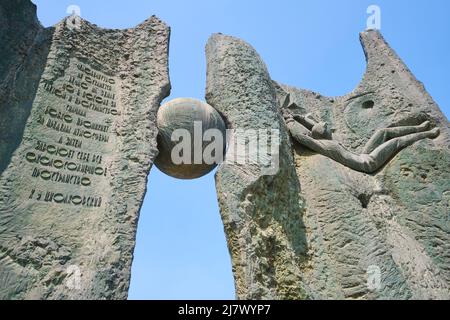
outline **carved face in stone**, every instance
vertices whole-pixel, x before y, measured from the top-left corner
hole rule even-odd
[[[226,141],[226,126],[220,114],[212,107],[204,102],[195,99],[187,98],[181,98],[172,100],[160,107],[157,117],[157,123],[159,131],[158,140],[158,144],[159,154],[155,162],[156,166],[163,172],[170,176],[181,179],[193,179],[201,177],[212,171],[223,158]]]

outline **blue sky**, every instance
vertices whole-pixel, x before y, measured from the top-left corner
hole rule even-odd
[[[265,61],[273,79],[292,85],[320,92],[325,95],[336,96],[350,92],[360,81],[365,69],[365,60],[357,35],[365,29],[367,17],[366,10],[370,4],[381,6],[382,16],[381,31],[387,40],[427,89],[446,115],[450,115],[450,87],[448,77],[450,73],[450,37],[450,0],[413,1],[409,0],[344,0],[340,1],[330,0],[190,0],[108,0],[33,0],[38,6],[38,15],[43,25],[48,26],[55,24],[65,16],[67,6],[74,4],[80,6],[82,17],[102,27],[117,28],[134,27],[154,13],[172,27],[170,51],[170,72],[172,91],[170,98],[189,97],[204,99],[206,71],[204,49],[207,39],[212,33],[219,32],[239,37],[253,45]],[[129,299],[233,299],[235,295],[230,260],[218,208],[213,173],[195,181],[176,180],[162,174],[154,166],[149,178],[149,184],[139,224]]]

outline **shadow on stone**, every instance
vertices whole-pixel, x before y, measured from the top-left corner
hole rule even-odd
[[[50,28],[44,29],[36,19],[36,7],[28,1],[3,1],[0,5],[0,40],[1,44],[0,51],[0,175],[7,168],[15,151],[22,141],[24,131],[36,94],[40,79],[45,67],[54,29]]]

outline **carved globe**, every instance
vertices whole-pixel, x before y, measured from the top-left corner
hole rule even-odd
[[[220,133],[222,137],[222,141],[218,140],[221,145],[219,153],[223,153],[225,148],[226,132],[226,126],[220,114],[212,107],[206,103],[196,99],[186,98],[179,98],[170,101],[161,106],[157,115],[157,125],[159,130],[158,139],[158,144],[159,154],[155,161],[155,165],[163,172],[172,177],[180,179],[195,179],[204,176],[213,170],[218,165],[208,160],[206,162],[202,155],[205,148],[212,143],[216,139],[203,139],[203,134],[210,129],[218,129],[214,132]],[[184,155],[190,155],[190,161],[185,161],[179,165],[179,160],[174,159],[173,153],[179,155],[178,149],[174,149],[183,139],[178,140],[176,135],[173,135],[176,129],[185,129],[181,132],[189,133],[190,137],[190,150]],[[194,148],[195,141],[197,141],[197,149]],[[200,150],[201,155],[199,156],[198,150]],[[197,150],[197,156],[194,154]]]

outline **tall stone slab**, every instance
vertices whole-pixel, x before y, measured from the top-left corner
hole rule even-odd
[[[279,101],[279,109],[288,94],[292,103],[290,112],[306,115],[331,124],[334,139],[349,151],[360,154],[364,146],[376,130],[390,127],[418,125],[427,120],[441,131],[437,139],[424,139],[402,150],[377,172],[370,174],[358,172],[289,140],[283,139],[281,168],[296,167],[296,175],[284,174],[283,168],[276,176],[243,179],[241,175],[251,173],[253,169],[240,165],[220,167],[216,177],[219,202],[233,262],[238,298],[289,299],[307,298],[316,299],[450,299],[450,134],[448,121],[431,97],[377,31],[368,31],[360,34],[367,60],[367,70],[362,81],[352,93],[342,97],[325,97],[317,93],[269,81],[266,68],[254,50],[247,43],[223,36],[213,36],[207,45],[208,75],[207,99],[209,103],[221,111],[231,124],[247,128],[258,126],[269,126],[276,122],[275,100]],[[279,239],[298,239],[304,238],[304,247],[285,242]],[[289,273],[278,267],[279,257],[284,255],[286,259],[283,264]],[[281,219],[288,228],[276,225]],[[260,120],[271,117],[273,123]],[[254,188],[267,180],[263,188]],[[283,176],[282,183],[272,183]],[[280,131],[287,131],[280,123]],[[271,96],[275,90],[277,98]]]
[[[37,20],[35,7],[28,1],[3,1],[0,7],[0,56],[1,60],[0,69],[0,174],[5,170],[11,159],[12,154],[20,144],[27,119],[28,119],[39,81],[45,67],[53,29],[44,29]]]
[[[220,166],[216,175],[216,184],[222,218],[232,259],[232,263],[238,297],[242,299],[265,299],[287,298],[302,299],[308,296],[302,284],[302,272],[301,267],[306,261],[306,232],[302,219],[304,206],[300,193],[300,187],[296,172],[288,133],[278,109],[276,92],[265,65],[254,49],[239,39],[219,34],[210,37],[206,48],[207,58],[207,81],[206,100],[221,113],[228,124],[228,128],[235,131],[230,139],[234,140],[238,130],[242,129],[257,132],[262,129],[274,129],[280,131],[279,170],[274,175],[265,175],[263,164],[253,163],[240,164],[230,161]],[[226,157],[228,158],[233,151],[229,147]]]
[[[169,27],[154,16],[131,30],[107,30],[72,16],[46,30],[37,21],[34,6],[29,0],[3,1],[0,5],[2,50],[0,54],[8,59],[0,61],[0,73],[2,77],[0,96],[0,127],[2,140],[0,188],[0,299],[126,299],[128,290],[138,218],[146,188],[147,176],[157,153],[156,113],[161,101],[169,94],[168,59]],[[10,45],[3,47],[3,40]]]

